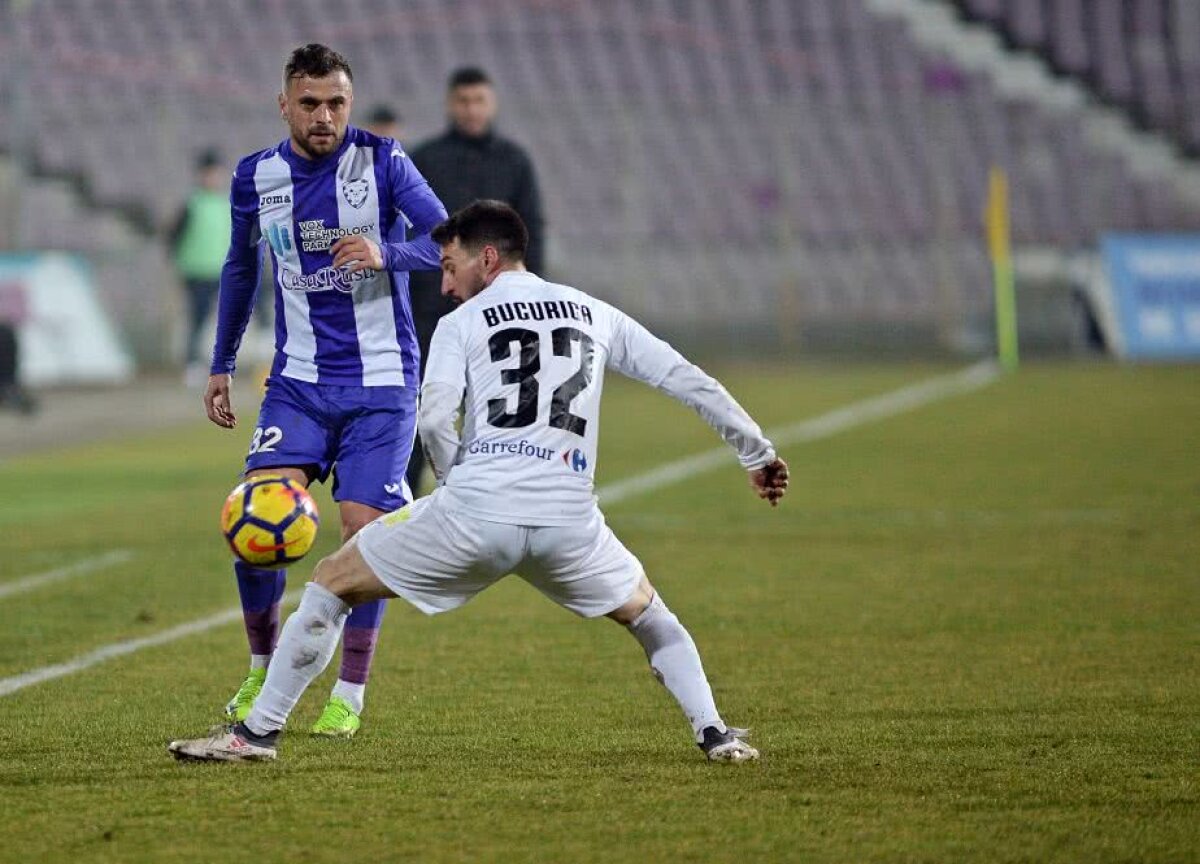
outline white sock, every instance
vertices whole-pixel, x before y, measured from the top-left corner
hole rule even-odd
[[[643,647],[654,674],[676,699],[683,710],[699,742],[701,730],[713,725],[725,732],[726,727],[719,715],[696,646],[689,633],[656,593],[650,604],[627,628]]]
[[[268,668],[271,657],[269,654],[266,655],[252,654],[250,656],[250,670],[264,669]]]
[[[282,629],[275,653],[281,660],[270,664],[263,688],[245,722],[250,731],[258,735],[265,735],[282,728],[301,695],[311,683],[327,666],[335,652],[349,609],[339,598],[320,585],[310,582],[306,587],[298,608],[287,620]]]
[[[349,682],[338,678],[330,696],[339,697],[346,700],[352,707],[356,714],[362,714],[366,684]]]

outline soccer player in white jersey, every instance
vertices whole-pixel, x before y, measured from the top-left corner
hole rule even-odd
[[[552,600],[585,618],[606,616],[625,626],[645,651],[653,672],[678,701],[702,750],[709,760],[739,762],[759,757],[742,730],[727,726],[717,709],[694,641],[648,580],[641,565],[608,528],[593,493],[601,390],[606,367],[647,383],[692,407],[733,447],[757,494],[775,506],[788,489],[788,470],[758,426],[720,384],[622,312],[576,289],[546,282],[523,267],[527,233],[516,211],[497,201],[479,201],[460,210],[431,234],[442,250],[443,292],[462,304],[441,320],[433,337],[418,417],[419,429],[440,487],[431,495],[369,524],[332,556],[319,563],[296,612],[286,622],[261,694],[245,721],[216,730],[207,738],[171,742],[169,749],[177,758],[210,761],[254,761],[275,758],[277,737],[302,692],[328,664],[349,611],[362,603],[399,596],[429,615],[457,608],[508,573],[517,573]],[[461,436],[454,430],[458,413],[465,406]]]

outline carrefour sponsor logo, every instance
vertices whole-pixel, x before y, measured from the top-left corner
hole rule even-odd
[[[537,446],[523,439],[515,441],[490,439],[473,441],[467,448],[468,454],[499,455],[508,455],[548,461],[553,460],[555,453],[553,448]]]
[[[563,462],[575,472],[581,472],[586,471],[588,464],[587,458],[583,451],[578,448],[573,448],[563,452],[561,455]]]
[[[372,235],[375,230],[375,223],[370,223],[358,226],[326,228],[324,219],[302,220],[298,224],[302,250],[306,252],[314,252],[327,251],[336,240],[344,236],[361,235]]]
[[[377,275],[375,271],[366,269],[351,273],[343,269],[327,266],[308,275],[284,270],[280,281],[283,288],[290,291],[313,292],[335,290],[345,293],[351,293],[356,284],[374,279]]]

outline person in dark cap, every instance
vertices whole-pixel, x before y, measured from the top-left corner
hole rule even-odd
[[[389,105],[385,103],[377,103],[367,113],[365,122],[363,126],[369,132],[383,138],[390,138],[403,142],[403,120],[400,114]]]

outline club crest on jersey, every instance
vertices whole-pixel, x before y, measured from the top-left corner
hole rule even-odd
[[[358,178],[343,182],[341,189],[344,198],[351,207],[358,209],[362,207],[367,200],[369,188],[367,179]]]

